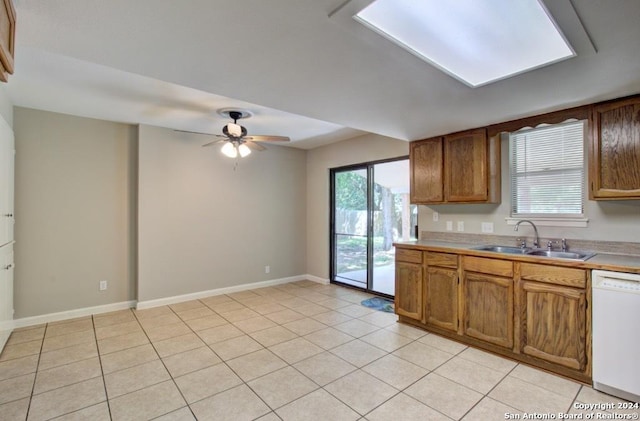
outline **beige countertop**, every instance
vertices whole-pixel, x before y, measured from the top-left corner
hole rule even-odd
[[[633,273],[640,273],[640,255],[631,255],[607,253],[597,253],[592,257],[585,261],[524,255],[476,250],[474,248],[480,244],[473,244],[461,242],[452,242],[437,240],[413,240],[415,241],[398,242],[393,244],[397,247],[420,249],[471,255],[485,257],[502,258],[517,261],[521,261],[541,263],[551,263],[564,266],[577,267],[587,269],[595,269]]]

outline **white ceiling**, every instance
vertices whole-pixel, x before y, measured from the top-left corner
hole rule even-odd
[[[352,8],[367,2],[356,0],[339,9],[344,0],[187,0],[14,0],[17,16],[16,69],[6,88],[15,105],[103,119],[218,134],[227,120],[214,112],[221,107],[238,107],[252,111],[253,117],[242,121],[251,134],[283,135],[292,137],[292,145],[305,149],[369,132],[406,140],[413,140],[636,93],[640,91],[640,0],[551,0],[545,2],[577,53],[577,57],[478,88],[470,88],[351,20]]]

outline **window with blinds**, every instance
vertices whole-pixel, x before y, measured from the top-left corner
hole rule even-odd
[[[510,134],[511,217],[538,217],[571,218],[583,216],[584,156],[583,152],[585,121],[573,121],[560,124],[521,130]]]

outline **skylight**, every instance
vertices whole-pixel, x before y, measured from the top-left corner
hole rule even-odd
[[[472,87],[484,85],[575,56],[575,52],[565,39],[546,9],[538,0],[457,0],[453,1],[431,0],[375,0],[354,16],[356,20],[406,49],[445,72]]]

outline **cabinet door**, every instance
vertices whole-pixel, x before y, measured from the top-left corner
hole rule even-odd
[[[593,130],[590,154],[590,199],[640,199],[640,97],[622,101],[593,107]]]
[[[471,272],[465,272],[463,279],[463,296],[464,302],[463,327],[465,335],[507,348],[513,348],[513,279]]]
[[[395,308],[396,314],[418,320],[422,320],[423,310],[422,265],[414,263],[396,262],[395,291]]]
[[[579,370],[584,370],[586,365],[586,296],[584,290],[569,287],[531,282],[522,282],[520,294],[522,331],[521,346],[523,353],[560,365]]]
[[[430,325],[453,331],[457,331],[458,327],[458,273],[456,269],[443,268],[430,266],[426,268],[425,279],[425,322]]]
[[[488,142],[485,128],[462,133],[449,135],[444,138],[445,153],[444,154],[445,162],[444,166],[445,170],[445,200],[449,202],[482,202],[488,200]]]
[[[410,143],[410,164],[411,168],[410,173],[411,178],[410,183],[410,200],[412,204],[437,203],[444,201],[443,192],[443,153],[442,138],[435,138]]]

